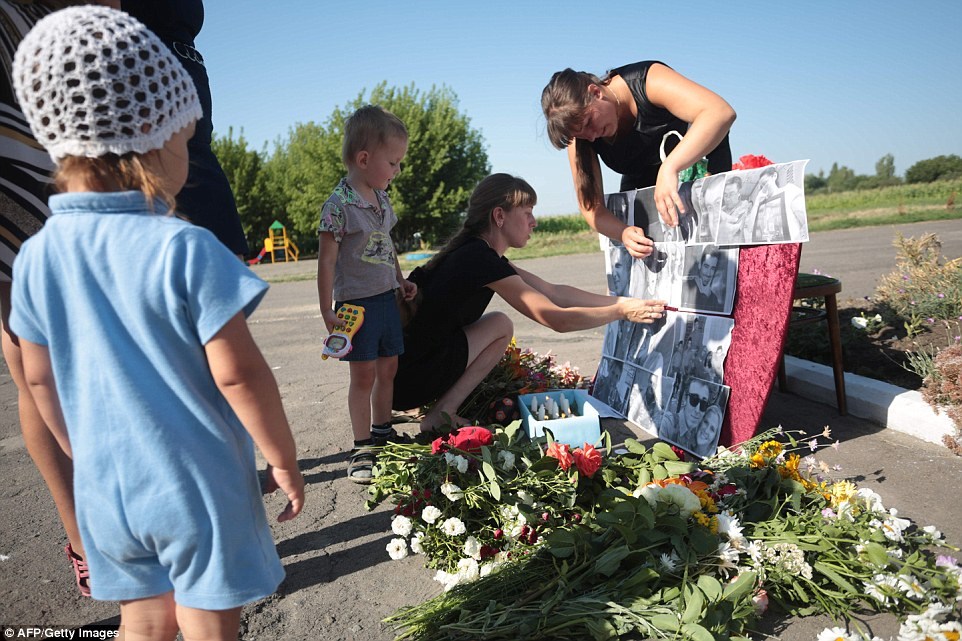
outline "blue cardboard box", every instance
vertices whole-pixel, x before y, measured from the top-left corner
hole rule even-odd
[[[594,399],[588,395],[587,390],[579,389],[567,389],[563,390],[551,390],[537,394],[519,395],[519,401],[523,424],[530,438],[543,437],[545,428],[550,430],[556,441],[580,448],[585,443],[594,444],[599,440],[601,433],[599,412],[594,405]],[[559,403],[562,395],[566,397],[570,406],[574,408],[576,416],[566,418],[539,420],[530,413],[531,397],[537,397],[539,406],[543,404],[546,396]]]

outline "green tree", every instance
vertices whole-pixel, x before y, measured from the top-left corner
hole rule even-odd
[[[804,184],[806,193],[812,193],[826,188],[827,182],[823,170],[819,170],[819,174],[806,174],[804,178]]]
[[[290,132],[285,145],[279,145],[269,164],[268,173],[280,191],[296,231],[301,234],[316,234],[320,208],[346,170],[340,158],[344,122],[353,111],[364,104],[378,104],[398,116],[405,124],[409,133],[409,144],[402,171],[392,182],[389,194],[399,220],[393,235],[400,248],[411,246],[414,234],[419,231],[425,240],[436,243],[450,235],[460,222],[460,216],[466,209],[471,190],[490,169],[481,133],[470,126],[470,119],[459,112],[457,98],[450,89],[443,87],[421,92],[412,85],[402,88],[389,87],[383,81],[366,96],[363,91],[356,99],[343,107],[337,107],[322,126],[314,123],[298,124]]]
[[[825,183],[829,192],[839,192],[853,189],[857,182],[855,171],[845,166],[840,166],[834,162]]]
[[[906,170],[905,179],[906,183],[921,183],[954,178],[962,176],[962,159],[957,155],[941,155],[936,157],[919,161]]]
[[[886,154],[876,162],[875,167],[876,173],[875,175],[884,182],[895,178],[895,173],[894,156],[891,154]]]
[[[278,200],[271,187],[264,169],[265,162],[262,154],[250,149],[242,131],[235,141],[232,126],[225,137],[213,136],[211,146],[224,170],[232,189],[247,240],[252,252],[256,252],[262,244],[271,223],[277,218],[283,219],[282,208],[278,206]]]

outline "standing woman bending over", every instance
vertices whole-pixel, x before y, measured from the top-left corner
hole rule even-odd
[[[532,213],[537,197],[529,183],[507,174],[492,174],[481,181],[471,195],[463,228],[425,265],[414,270],[408,278],[419,286],[414,314],[405,327],[405,347],[394,382],[394,409],[404,410],[435,403],[420,425],[423,432],[443,425],[445,413],[458,425],[468,422],[455,415],[459,406],[499,361],[513,334],[512,322],[503,312],[484,312],[495,292],[526,317],[560,333],[596,327],[618,320],[650,323],[663,316],[664,302],[593,294],[570,286],[549,283],[505,259],[506,249],[524,247],[537,223]]]
[[[554,74],[542,94],[542,105],[550,141],[558,149],[567,149],[580,211],[592,228],[614,240],[622,242],[634,257],[644,257],[651,253],[653,245],[640,228],[624,224],[605,207],[599,159],[622,176],[620,191],[655,186],[655,203],[662,220],[673,226],[678,225],[678,216],[686,213],[678,192],[677,174],[707,155],[709,174],[732,170],[731,153],[727,136],[736,113],[720,96],[686,78],[660,62],[646,61],[613,69],[602,79],[588,73],[567,69]],[[665,142],[666,157],[663,163],[660,155],[664,137],[674,130],[683,136],[680,142],[672,134]]]

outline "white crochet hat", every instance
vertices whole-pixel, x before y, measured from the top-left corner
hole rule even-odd
[[[23,40],[16,51],[13,68],[15,90],[22,109],[36,138],[57,162],[67,155],[91,157],[132,152],[142,153],[163,147],[172,135],[203,115],[194,83],[181,64],[160,39],[136,19],[123,12],[100,6],[89,5],[67,8],[53,13],[39,21]]]

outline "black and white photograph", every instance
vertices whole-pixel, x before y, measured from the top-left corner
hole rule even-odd
[[[663,377],[656,373],[639,367],[632,367],[633,376],[625,414],[630,421],[653,435],[657,435],[657,427],[666,406],[672,395],[673,380]]]
[[[673,280],[670,271],[672,253],[679,246],[675,244],[655,243],[652,253],[642,259],[633,261],[630,280],[629,295],[633,297],[652,300],[663,300],[672,305]]]
[[[623,415],[626,401],[628,384],[621,381],[624,362],[605,357],[601,360],[591,392],[591,396],[610,407],[614,411]]]
[[[630,360],[646,346],[649,339],[646,325],[625,320],[610,322],[606,327],[604,342],[602,353],[607,356],[620,360]]]
[[[609,242],[606,248],[606,269],[609,295],[617,296],[628,296],[633,259],[623,245]]]
[[[642,228],[646,236],[657,243],[684,243],[688,244],[709,242],[719,245],[734,245],[767,243],[804,242],[808,240],[807,215],[804,198],[804,169],[808,161],[802,160],[754,169],[726,172],[679,185],[679,192],[687,213],[679,218],[679,226],[671,227],[662,222],[654,203],[654,187],[606,195],[606,202],[619,219]]]
[[[606,200],[606,206],[611,213],[622,222],[629,226],[633,225],[634,190],[626,192],[615,192],[607,195]]]
[[[761,172],[753,199],[754,207],[754,216],[751,222],[751,242],[759,243],[804,242],[808,240],[808,229],[803,186],[804,182],[804,160],[799,162],[768,166],[755,171]]]
[[[715,245],[684,245],[685,253],[686,274],[681,283],[681,298],[680,309],[691,311],[728,314],[732,311],[738,266],[737,262],[738,248],[721,248]]]
[[[674,444],[702,458],[715,454],[730,390],[725,386],[692,376],[682,380],[666,409],[659,415],[657,436],[661,439]]]

